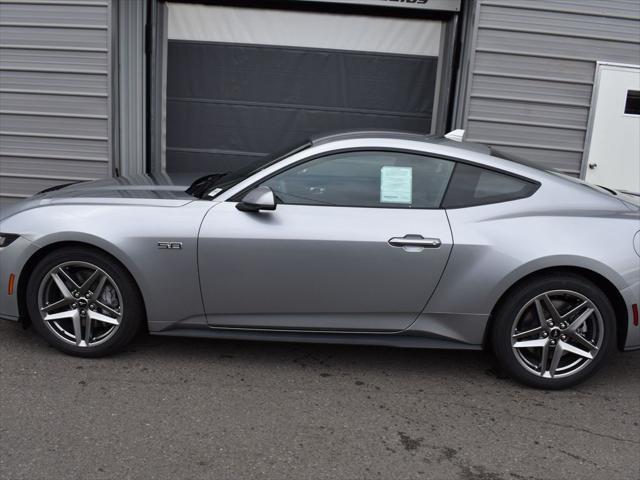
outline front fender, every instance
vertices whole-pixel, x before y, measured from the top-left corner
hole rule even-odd
[[[161,330],[178,321],[190,318],[198,319],[204,317],[197,267],[197,238],[200,225],[205,213],[213,205],[209,202],[200,201],[177,207],[169,207],[142,205],[53,205],[41,208],[26,210],[3,221],[1,227],[4,231],[20,234],[23,239],[33,244],[29,259],[45,249],[72,242],[100,249],[117,259],[131,273],[141,292],[146,309],[150,330]],[[183,249],[158,249],[158,241],[180,242]]]

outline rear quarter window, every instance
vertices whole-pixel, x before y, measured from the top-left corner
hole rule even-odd
[[[442,205],[443,208],[458,208],[504,202],[524,198],[533,194],[539,186],[537,183],[491,170],[466,164],[458,163],[455,168]]]

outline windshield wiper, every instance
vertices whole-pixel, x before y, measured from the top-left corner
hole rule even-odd
[[[221,178],[228,174],[226,173],[217,173],[203,176],[195,180],[185,192],[198,198],[202,198],[205,193]]]
[[[211,191],[218,188],[216,195],[239,183],[254,174],[282,160],[311,146],[311,142],[307,141],[304,143],[294,148],[289,148],[279,153],[268,156],[261,156],[252,162],[239,169],[224,173],[207,175],[197,179],[185,192],[202,199]]]

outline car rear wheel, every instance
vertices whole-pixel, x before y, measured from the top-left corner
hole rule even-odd
[[[104,253],[89,249],[73,247],[56,251],[43,258],[30,276],[27,287],[27,307],[34,327],[52,346],[66,353],[79,356],[96,357],[110,354],[124,347],[138,331],[144,317],[144,312],[138,289],[130,275],[120,264]]]
[[[492,331],[492,347],[501,365],[513,378],[533,387],[551,389],[561,389],[577,384],[595,373],[602,365],[611,351],[615,348],[615,315],[611,304],[604,293],[590,281],[574,274],[561,274],[532,279],[510,294],[507,300],[498,309]]]

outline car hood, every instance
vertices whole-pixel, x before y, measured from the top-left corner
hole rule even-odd
[[[139,175],[61,185],[42,191],[23,201],[3,208],[0,212],[0,220],[5,219],[22,211],[47,205],[56,204],[84,203],[99,204],[139,204],[165,206],[181,206],[195,199],[184,191],[199,174],[183,175],[160,173]]]
[[[635,206],[636,207],[640,207],[640,193],[631,192],[622,190],[617,190],[616,192],[620,199]]]

